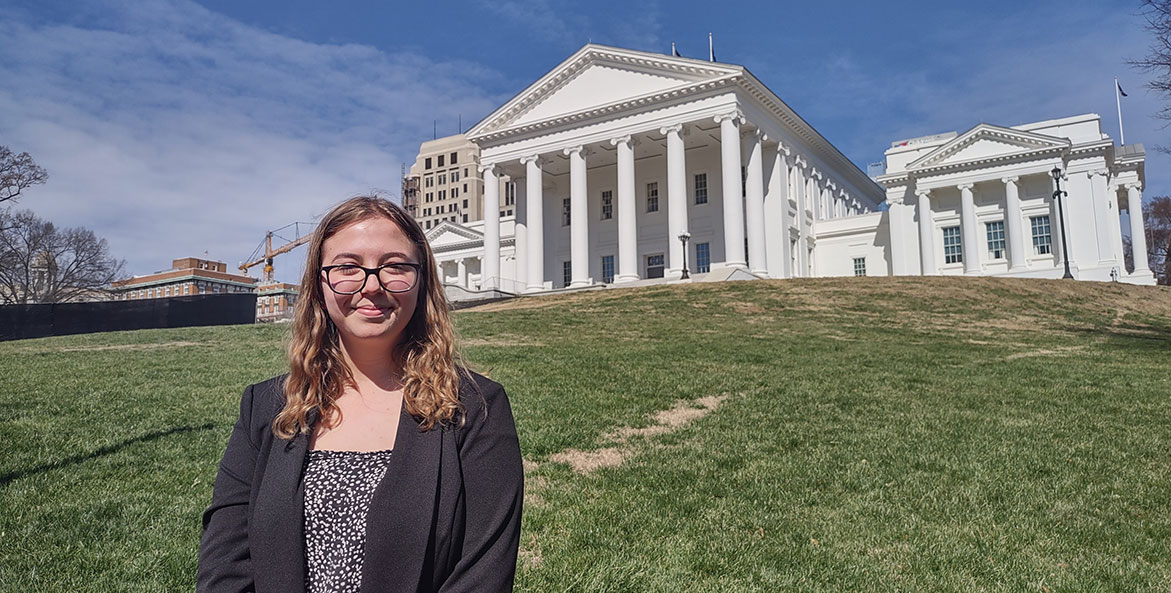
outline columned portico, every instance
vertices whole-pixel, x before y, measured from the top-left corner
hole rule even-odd
[[[721,169],[723,202],[725,261],[725,266],[743,269],[747,267],[744,256],[745,226],[743,203],[741,196],[743,195],[740,170],[741,164],[741,151],[740,128],[744,117],[738,112],[715,116],[714,121],[720,124]]]
[[[968,183],[957,186],[961,193],[961,216],[962,238],[962,250],[965,274],[979,274],[981,270],[979,254],[979,236],[975,212],[973,189],[973,184]]]
[[[564,149],[564,154],[569,157],[570,169],[570,215],[571,275],[572,279],[571,287],[580,287],[592,284],[592,280],[589,275],[589,235],[588,222],[586,151],[583,145]]]
[[[667,211],[668,273],[672,278],[681,276],[684,256],[682,244],[677,238],[688,227],[687,183],[685,149],[683,138],[684,129],[682,123],[661,128],[659,132],[666,136],[667,152]]]
[[[617,206],[618,240],[618,271],[615,281],[619,283],[638,280],[636,204],[635,189],[634,149],[632,137],[628,135],[610,140],[617,150]]]
[[[485,195],[485,241],[508,241],[516,234],[518,268],[507,259],[485,263],[485,278],[494,273],[514,274],[525,292],[590,286],[599,278],[608,283],[680,279],[686,261],[697,279],[713,280],[810,275],[815,266],[835,267],[814,261],[814,217],[840,218],[856,203],[863,212],[876,212],[882,193],[872,180],[740,66],[599,46],[590,44],[473,127],[466,136],[481,148],[481,162],[499,166],[498,175],[526,176],[523,208],[515,208],[516,218],[491,219],[492,206],[499,208],[502,197]],[[885,269],[875,256],[882,244],[872,241],[865,247],[874,273]],[[809,186],[815,168],[823,182],[817,189]],[[685,230],[690,234],[686,255],[679,237]]]
[[[525,166],[526,178],[527,242],[527,292],[544,290],[544,238],[543,173],[540,155],[530,155],[519,160]]]
[[[1022,227],[1022,214],[1018,186],[1019,177],[1003,177],[1000,181],[1004,184],[1006,199],[1006,209],[1005,214],[1008,245],[1008,253],[1010,264],[1010,272],[1016,272],[1024,270],[1027,266],[1027,252],[1025,251],[1024,234]]]
[[[756,275],[765,277],[769,276],[766,258],[764,202],[763,186],[762,145],[768,137],[758,129],[749,133],[745,138],[745,143],[748,153],[748,158],[746,167],[745,194],[749,268]]]
[[[934,249],[934,220],[931,205],[930,190],[916,190],[916,195],[918,199],[918,227],[920,243],[920,259],[922,275],[937,275],[937,267]]]
[[[484,259],[481,269],[481,289],[497,288],[499,284],[500,272],[500,255],[499,170],[495,164],[487,164],[480,167],[484,182]]]
[[[1134,275],[1150,275],[1145,234],[1145,229],[1142,212],[1142,186],[1140,182],[1126,184],[1128,200],[1128,205],[1134,266]]]

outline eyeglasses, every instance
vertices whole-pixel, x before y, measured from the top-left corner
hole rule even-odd
[[[383,265],[376,268],[367,268],[352,264],[324,266],[320,268],[325,275],[326,281],[332,291],[341,295],[351,295],[362,291],[370,275],[375,276],[381,288],[387,292],[399,293],[411,290],[417,282],[422,265],[416,263],[398,262]]]

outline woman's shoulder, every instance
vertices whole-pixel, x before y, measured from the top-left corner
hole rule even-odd
[[[261,418],[270,419],[278,413],[284,405],[285,399],[284,384],[288,374],[282,374],[260,382],[249,385],[245,390],[244,397],[251,398],[251,406],[253,418]]]
[[[493,399],[504,395],[504,387],[499,383],[481,374],[469,369],[464,368],[459,371],[460,382],[459,389],[461,399],[466,401],[469,396],[480,397],[486,399]]]

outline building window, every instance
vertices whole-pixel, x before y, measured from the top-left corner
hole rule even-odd
[[[450,153],[450,164],[452,165],[456,165],[457,163],[457,152],[452,152],[454,153]]]
[[[563,287],[567,287],[571,284],[572,278],[572,261],[563,261]]]
[[[441,173],[437,175],[437,184],[442,185],[446,184],[447,182],[447,178],[446,174],[442,173]]]
[[[706,173],[695,174],[694,179],[695,205],[708,203],[707,177]]]
[[[429,203],[433,201],[433,193],[428,191],[425,195],[425,202]]]
[[[427,176],[424,180],[424,187],[433,187],[434,185],[434,177],[432,176]]]
[[[865,257],[857,257],[853,258],[854,276],[866,276],[866,261]]]
[[[429,158],[425,158],[425,169],[431,169],[432,167],[432,159],[428,157]]]
[[[507,206],[515,204],[516,198],[516,186],[515,182],[510,181],[505,184],[505,205]]]
[[[466,210],[468,207],[469,206],[467,198],[462,201],[462,208]]]
[[[612,198],[613,192],[609,190],[601,192],[602,207],[601,212],[601,220],[608,220],[613,218],[613,202]]]
[[[646,256],[646,278],[663,278],[665,270],[663,254],[655,254]]]
[[[183,295],[188,295],[189,293],[190,286],[188,285],[184,285],[183,288]]]
[[[657,182],[647,183],[646,190],[646,210],[648,213],[653,212],[657,212],[659,209],[659,199],[658,186]]]
[[[458,169],[451,171],[450,175],[450,179],[452,183],[457,183],[460,179],[460,173]],[[454,158],[453,163],[454,165]]]
[[[439,190],[438,193],[438,200],[442,200],[446,199],[447,195],[447,190]]]
[[[437,166],[439,167],[443,167],[445,163],[444,160],[445,156],[443,155],[438,155],[437,158]]]
[[[460,189],[457,187],[453,187],[451,190],[451,197],[454,198],[458,198]]]
[[[468,189],[467,183],[464,183],[462,187],[462,191],[465,193],[467,193]]]
[[[1004,259],[1006,256],[1006,246],[1004,221],[994,221],[986,223],[987,242],[989,255],[993,259]]]
[[[602,282],[608,284],[613,283],[614,277],[614,255],[607,255],[602,257]]]
[[[462,221],[463,223],[467,223],[468,221],[468,216],[467,214],[463,214],[462,217]]]
[[[1037,255],[1043,255],[1052,253],[1050,219],[1048,215],[1030,217],[1032,232],[1032,237],[1034,250]]]
[[[706,273],[710,272],[710,244],[706,242],[695,244],[696,256],[696,269],[697,273]]]
[[[945,264],[961,263],[963,261],[962,252],[962,243],[960,230],[960,226],[943,227],[943,239]]]
[[[431,221],[429,220],[427,221],[425,221],[425,229],[428,229],[428,231],[431,227]]]
[[[466,166],[463,171],[463,175],[464,177],[468,177],[469,175],[469,170]]]
[[[562,222],[562,226],[569,226],[571,223],[571,201],[568,197],[563,200]]]

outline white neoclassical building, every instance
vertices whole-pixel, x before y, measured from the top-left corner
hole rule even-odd
[[[897,142],[886,152],[887,173],[878,179],[886,187],[891,245],[891,270],[896,275],[974,274],[1056,278],[1064,275],[1066,253],[1072,275],[1077,279],[1154,284],[1145,256],[1136,258],[1136,268],[1129,274],[1124,264],[1121,213],[1125,209],[1136,254],[1146,254],[1141,202],[1145,155],[1141,144],[1118,146],[1102,131],[1098,114],[1085,115],[1010,127],[981,124],[959,135],[955,132]],[[1058,186],[1067,194],[1060,200],[1053,199]],[[1053,170],[1059,170],[1059,181],[1055,182]],[[1067,245],[1062,248],[1063,225]]]
[[[1149,271],[1120,272],[1122,257],[1117,194],[1127,190],[1128,207],[1141,201],[1142,147],[1114,147],[1093,115],[1012,128],[982,125],[961,135],[953,133],[897,143],[887,153],[887,173],[874,182],[744,67],[589,44],[474,126],[466,136],[480,147],[479,167],[484,181],[484,220],[467,224],[444,221],[427,233],[451,290],[523,292],[680,279],[685,269],[697,280],[908,274],[1020,274],[1060,277],[1056,222],[1049,221],[1050,247],[1038,240],[1040,217],[1053,211],[1049,172],[1055,165],[1066,172],[1066,211],[1075,276],[1109,280],[1111,270],[1132,282],[1154,282]]]

